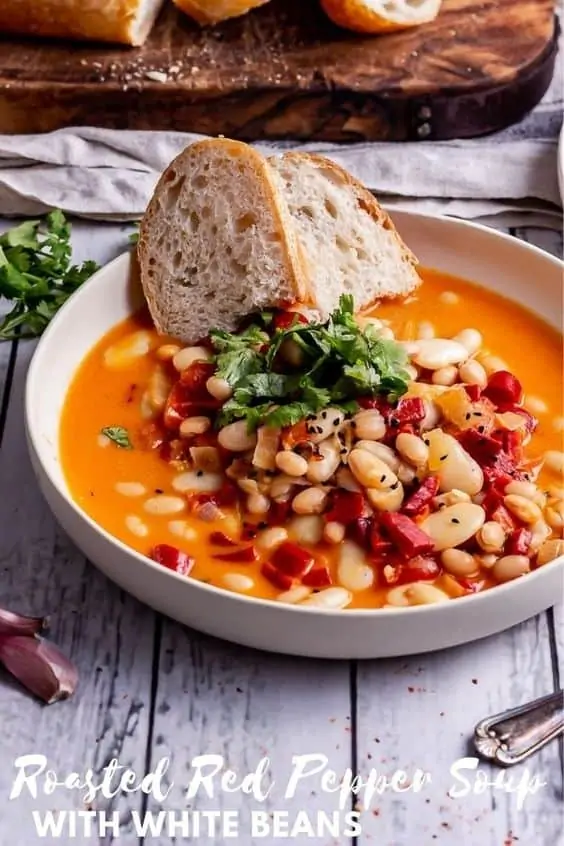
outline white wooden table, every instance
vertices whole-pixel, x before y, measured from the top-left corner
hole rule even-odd
[[[59,777],[91,767],[99,772],[113,757],[142,776],[163,756],[170,756],[174,789],[163,807],[180,811],[187,806],[180,788],[188,785],[190,759],[203,753],[222,753],[231,767],[246,774],[267,754],[275,786],[265,808],[332,812],[338,809],[337,798],[308,783],[292,802],[281,797],[293,754],[324,753],[339,776],[347,767],[364,774],[371,768],[388,775],[399,768],[429,770],[433,782],[420,793],[384,793],[362,817],[362,835],[353,842],[365,846],[562,846],[562,746],[555,742],[529,763],[529,771],[547,783],[518,810],[516,797],[493,787],[457,800],[447,794],[454,781],[448,770],[458,758],[474,754],[468,744],[473,726],[480,718],[552,691],[561,685],[564,650],[562,609],[558,607],[498,636],[436,654],[381,661],[324,662],[263,654],[211,639],[160,616],[120,591],[86,561],[55,523],[35,485],[24,442],[22,403],[25,378],[33,343],[0,344],[0,503],[0,604],[23,612],[52,613],[52,636],[80,668],[80,687],[72,700],[47,708],[26,696],[6,674],[0,674],[0,845],[114,843],[114,836],[38,838],[31,815],[35,809],[84,809],[80,795],[64,790],[47,797],[8,799],[15,773],[13,762],[17,755],[43,753]],[[351,842],[349,837],[252,838],[244,826],[251,808],[263,807],[247,796],[225,794],[212,801],[201,794],[189,804],[192,809],[240,809],[242,845],[283,843],[343,846]],[[75,227],[75,257],[107,261],[127,247],[126,227],[78,223]],[[132,829],[131,812],[156,806],[136,793],[115,797],[106,809],[120,812],[122,846],[184,842],[167,836],[139,838]],[[561,256],[562,240],[558,232],[522,228],[511,233]],[[220,836],[192,840],[203,845],[233,842]],[[491,777],[501,772],[480,764],[480,770]],[[510,771],[515,781],[524,773],[524,766]]]

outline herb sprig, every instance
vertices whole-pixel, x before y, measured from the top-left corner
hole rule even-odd
[[[29,220],[0,235],[0,298],[5,298],[14,304],[11,310],[0,322],[0,341],[40,336],[54,315],[73,292],[99,268],[95,261],[87,261],[78,266],[71,264],[70,226],[60,209],[47,214],[44,220]]]
[[[336,310],[327,321],[307,324],[296,322],[287,328],[277,330],[269,337],[262,327],[271,325],[272,315],[269,311],[260,315],[261,326],[254,323],[237,335],[216,330],[209,334],[216,353],[217,374],[233,387],[233,395],[223,406],[218,421],[220,427],[237,419],[246,419],[250,431],[261,424],[279,427],[291,425],[332,405],[354,412],[358,407],[357,400],[360,396],[386,395],[390,401],[397,400],[407,389],[409,376],[405,369],[407,357],[403,348],[394,341],[382,339],[372,324],[361,330],[354,316],[354,302],[351,295],[343,295]],[[300,348],[302,363],[287,373],[280,373],[278,365],[283,345],[290,340]]]

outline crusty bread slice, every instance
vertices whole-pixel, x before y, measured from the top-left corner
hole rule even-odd
[[[241,16],[245,14],[252,9],[264,4],[269,0],[173,0],[174,4],[183,12],[194,19],[202,26],[213,25],[230,18]]]
[[[307,300],[307,286],[296,235],[286,206],[273,184],[273,172],[265,158],[248,145],[227,139],[207,139],[187,147],[163,173],[141,223],[138,248],[142,283],[151,314],[158,330],[190,343],[205,336],[212,327],[233,331],[241,319],[251,312],[278,304]]]
[[[438,16],[442,0],[321,0],[321,6],[335,24],[359,33],[374,34],[398,31],[411,28],[433,20]]]
[[[380,299],[406,295],[421,283],[415,268],[417,260],[400,238],[389,216],[380,206],[371,193],[346,171],[326,158],[311,154],[287,153],[278,158],[269,158],[280,191],[287,202],[304,260],[312,301],[324,318],[335,308],[342,293],[352,293],[358,311]]]

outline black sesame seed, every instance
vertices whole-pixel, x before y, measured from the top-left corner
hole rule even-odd
[[[306,426],[306,431],[308,434],[312,434],[315,430],[315,427],[311,426]]]
[[[155,494],[159,495],[164,493],[164,490],[159,488],[155,488],[154,490]]]
[[[471,413],[466,413],[465,418],[466,420],[470,420],[472,415]]]
[[[316,415],[314,414],[309,414],[306,416],[306,420],[311,420],[309,421],[316,419]]]
[[[327,417],[327,411],[323,411],[321,414],[322,419],[326,419]]]
[[[455,524],[459,524],[460,522],[461,521],[457,518],[453,518],[452,517],[451,522]]]
[[[430,445],[430,441],[427,439],[423,439],[424,444],[428,446]]]
[[[478,428],[477,426],[479,434],[480,433],[483,434],[485,430],[485,426],[481,425]]]
[[[333,421],[333,426],[339,426],[341,421],[340,418],[335,418]]]
[[[400,483],[398,482],[400,481],[397,481],[391,485],[390,488],[391,490],[395,490],[398,489]]]
[[[444,461],[445,460],[448,458],[448,454],[446,454],[440,457],[440,461]]]
[[[386,476],[385,474],[380,477],[380,483],[384,483],[385,479],[386,481]]]
[[[483,413],[479,412],[473,412],[473,416],[478,417],[482,417],[483,415]]]
[[[323,427],[319,426],[318,426],[316,431],[317,431],[318,434],[323,434]]]

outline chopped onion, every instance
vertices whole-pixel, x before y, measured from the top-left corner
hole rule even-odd
[[[74,692],[78,679],[77,669],[52,643],[37,637],[0,635],[0,662],[29,690],[48,704],[67,698]]]
[[[5,609],[0,608],[0,635],[19,635],[32,636],[38,634],[48,627],[48,618],[33,617],[29,617],[13,613]]]

